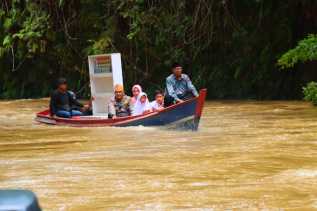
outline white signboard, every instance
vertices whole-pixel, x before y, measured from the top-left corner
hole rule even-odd
[[[123,85],[122,69],[121,60],[121,56],[118,52],[113,54],[93,55],[88,57],[89,71],[90,75],[91,93],[95,100],[92,102],[93,114],[95,116],[108,116],[108,104],[114,92],[114,87],[117,83]]]

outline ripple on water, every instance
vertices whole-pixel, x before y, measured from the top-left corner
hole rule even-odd
[[[299,170],[295,170],[293,173],[294,176],[304,178],[314,178],[316,177],[317,179],[317,170],[305,169],[297,169]]]
[[[267,178],[267,181],[272,179],[272,182],[279,183],[303,183],[316,184],[317,186],[317,170],[315,169],[289,169],[282,171],[274,175],[273,177]]]

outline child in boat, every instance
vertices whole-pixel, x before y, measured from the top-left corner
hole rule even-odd
[[[155,100],[150,103],[151,109],[154,111],[158,111],[164,109],[164,94],[161,92],[163,91],[157,90],[155,92]]]
[[[132,111],[132,115],[135,116],[144,114],[152,112],[152,110],[149,102],[147,96],[147,94],[143,92],[141,92],[138,97],[136,102]]]

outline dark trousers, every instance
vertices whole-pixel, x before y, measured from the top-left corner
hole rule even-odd
[[[166,107],[170,106],[174,104],[174,98],[168,95],[167,94],[164,98],[164,107]]]

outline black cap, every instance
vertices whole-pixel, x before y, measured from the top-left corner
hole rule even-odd
[[[63,84],[67,84],[67,80],[64,78],[59,78],[57,81],[57,86],[59,86]]]
[[[177,62],[173,63],[174,64],[170,67],[173,69],[179,67],[183,67],[178,63]]]

